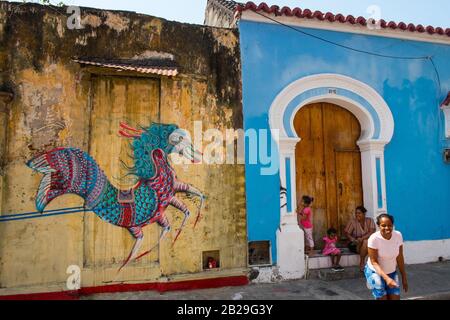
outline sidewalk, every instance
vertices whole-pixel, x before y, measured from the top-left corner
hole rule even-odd
[[[81,298],[87,300],[102,300],[106,299],[121,300],[243,300],[373,300],[372,296],[365,283],[365,279],[361,277],[357,279],[350,279],[334,281],[314,280],[299,280],[268,284],[251,284],[247,286],[184,291],[177,291],[161,293],[150,291],[91,295]],[[410,291],[406,294],[402,293],[402,299],[425,299],[450,300],[450,261],[445,262],[406,266]]]

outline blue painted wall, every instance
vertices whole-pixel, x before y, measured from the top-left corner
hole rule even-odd
[[[288,85],[299,78],[320,73],[335,73],[352,77],[369,85],[382,96],[390,107],[395,121],[394,137],[385,152],[385,164],[388,211],[396,217],[396,227],[403,233],[405,240],[433,240],[450,238],[450,166],[443,163],[443,148],[450,145],[444,136],[444,118],[439,106],[450,89],[450,46],[428,43],[303,28],[302,30],[341,44],[372,52],[400,56],[433,56],[441,79],[441,91],[438,87],[436,73],[429,60],[397,60],[373,56],[348,50],[299,33],[280,25],[240,21],[241,50],[243,69],[243,100],[245,129],[269,129],[268,111],[275,97]],[[276,260],[275,232],[279,224],[279,175],[263,176],[260,172],[260,165],[246,164],[246,180],[248,227],[249,240],[270,240],[272,244],[272,257]]]

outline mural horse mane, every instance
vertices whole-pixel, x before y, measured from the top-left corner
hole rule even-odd
[[[30,168],[40,173],[44,174],[37,192],[36,201],[37,210],[42,213],[47,205],[54,199],[65,194],[77,194],[85,200],[85,207],[93,212],[102,219],[114,225],[127,229],[135,239],[131,252],[118,271],[122,269],[129,261],[143,257],[152,251],[158,244],[147,251],[138,256],[144,235],[142,230],[144,226],[156,222],[162,229],[160,242],[170,230],[170,225],[165,213],[166,208],[170,205],[181,211],[184,215],[184,220],[174,239],[174,245],[183,228],[190,214],[188,207],[176,197],[176,193],[182,192],[191,197],[198,196],[200,201],[194,227],[198,222],[205,197],[199,190],[192,186],[178,180],[174,170],[168,162],[168,154],[175,153],[182,155],[193,162],[199,162],[201,154],[194,149],[186,131],[178,128],[179,126],[153,123],[149,128],[135,129],[125,123],[121,123],[119,132],[121,136],[132,140],[134,166],[129,170],[140,179],[131,191],[119,190],[110,183],[104,173],[92,157],[81,150],[73,148],[58,148],[37,156],[26,163]],[[128,199],[122,201],[120,197]]]

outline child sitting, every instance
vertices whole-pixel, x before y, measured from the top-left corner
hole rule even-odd
[[[338,239],[337,237],[337,233],[336,229],[332,228],[330,228],[327,232],[327,236],[323,238],[324,242],[325,242],[325,246],[323,250],[323,255],[328,255],[331,257],[332,265],[332,270],[336,272],[340,272],[344,271],[344,268],[339,265],[340,260],[341,256],[341,251],[337,248],[336,247],[336,243]]]

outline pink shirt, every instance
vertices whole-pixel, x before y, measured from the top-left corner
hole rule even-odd
[[[331,239],[327,236],[328,237],[324,237],[323,240],[325,243],[324,251],[327,250],[331,249],[335,249],[336,247],[337,238]]]
[[[300,212],[307,218],[305,220],[301,220],[301,215],[299,215],[300,224],[306,229],[310,229],[313,228],[312,219],[312,212],[311,208],[307,207]]]
[[[323,254],[326,255],[335,254],[339,254],[341,253],[339,249],[336,248],[336,243],[338,240],[336,236],[334,239],[331,239],[327,236],[323,238],[323,239],[325,243],[325,246],[323,250]]]

